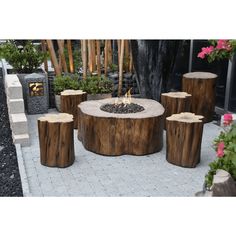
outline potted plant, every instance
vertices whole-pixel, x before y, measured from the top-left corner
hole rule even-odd
[[[210,169],[205,177],[205,182],[206,190],[211,191],[213,186],[213,179],[216,174],[218,170],[223,170],[229,173],[235,182],[236,184],[236,124],[233,124],[233,118],[231,114],[225,114],[224,117],[224,131],[222,131],[218,137],[214,140],[213,146],[217,154],[217,159],[213,161],[213,162],[209,164],[210,168]],[[235,184],[235,188],[232,192],[236,190],[236,186]]]
[[[62,75],[64,76],[59,76],[55,77],[54,81],[53,82],[55,98],[55,104],[58,111],[60,111],[60,96],[61,92],[67,89],[79,90],[79,86],[78,77],[74,75]]]
[[[113,82],[110,80],[106,78],[97,76],[89,76],[91,77],[87,77],[87,79],[79,81],[79,88],[84,91],[87,92],[87,99],[90,100],[97,100],[106,98],[110,98],[112,96],[113,86]]]
[[[10,73],[27,74],[40,71],[43,71],[39,69],[39,68],[42,63],[47,56],[47,53],[41,51],[38,45],[33,44],[33,42],[29,40],[9,40],[4,43],[0,45],[0,55],[13,67],[13,71]]]

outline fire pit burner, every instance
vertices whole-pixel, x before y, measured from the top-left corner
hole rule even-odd
[[[144,110],[144,107],[140,105],[133,103],[127,104],[121,103],[119,104],[105,104],[100,107],[101,110],[106,112],[113,113],[123,114],[130,113],[135,113],[140,112]]]

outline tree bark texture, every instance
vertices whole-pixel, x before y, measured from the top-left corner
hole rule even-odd
[[[204,122],[206,123],[212,121],[214,112],[215,104],[215,92],[217,75],[212,73],[204,72],[191,72],[193,73],[188,73],[183,75],[182,86],[182,91],[184,91],[191,94],[192,95],[191,112],[195,113],[195,114],[204,116]]]
[[[74,147],[73,124],[73,119],[71,115],[63,113],[57,114],[49,114],[45,116],[38,119],[39,144],[40,146],[40,158],[41,164],[50,167],[67,167],[73,164],[75,158],[74,153]]]
[[[161,96],[161,103],[165,109],[164,117],[164,121],[165,119],[173,114],[177,114],[183,112],[190,112],[191,100],[192,95],[184,92],[170,92],[168,93],[162,93]],[[165,121],[164,123],[164,129],[166,126]]]
[[[73,115],[74,121],[74,129],[77,129],[78,121],[78,105],[82,102],[87,100],[87,93],[82,91],[83,90],[66,90],[62,92],[60,97],[61,101],[61,112],[66,113]]]
[[[167,143],[166,152],[166,157],[167,161],[175,165],[192,168],[196,166],[200,161],[201,145],[202,140],[203,124],[202,120],[204,116],[198,116],[192,113],[185,113],[175,114],[171,116],[166,118],[166,145]]]
[[[160,151],[163,145],[163,117],[164,109],[161,104],[153,100],[143,99],[133,99],[133,102],[143,106],[145,110],[141,112],[125,114],[120,114],[110,113],[100,110],[100,106],[109,103],[114,103],[116,98],[110,98],[108,99],[89,101],[81,103],[78,107],[79,111],[78,126],[78,139],[81,140],[85,148],[90,151],[100,154],[113,156],[126,154],[137,155],[144,155]]]

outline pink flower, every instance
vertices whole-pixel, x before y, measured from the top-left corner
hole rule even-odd
[[[223,122],[224,126],[225,124],[226,126],[231,124],[233,120],[233,118],[232,114],[224,114],[223,119],[224,120]]]
[[[199,55],[197,57],[204,59],[205,57],[205,55],[207,55],[211,54],[212,51],[214,51],[214,47],[212,46],[208,47],[203,47],[201,52],[197,54]]]
[[[200,52],[200,54],[199,52],[197,57],[201,58],[202,59],[206,58],[205,57],[205,53],[204,52]]]
[[[224,156],[224,148],[225,146],[223,141],[218,144],[217,153],[217,157],[221,158],[222,157]]]
[[[219,49],[224,49],[230,51],[231,49],[231,48],[230,44],[228,40],[218,40],[216,48]]]
[[[214,49],[214,47],[212,46],[208,47],[206,47],[204,48],[203,46],[202,50],[205,54],[209,55]]]

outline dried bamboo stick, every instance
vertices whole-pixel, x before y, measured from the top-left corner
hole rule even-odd
[[[55,73],[57,76],[61,75],[61,70],[60,70],[56,55],[52,41],[53,40],[46,40],[50,56],[55,72]]]
[[[70,73],[74,73],[74,67],[73,56],[72,47],[71,40],[67,40],[67,46],[69,61],[69,67]]]
[[[83,69],[83,79],[86,79],[87,77],[87,40],[81,40],[81,49],[82,53]]]
[[[63,71],[67,73],[68,71],[65,57],[64,52],[64,40],[57,40],[58,45],[59,49],[59,53],[61,60]]]
[[[97,68],[98,76],[101,76],[101,68],[100,53],[100,41],[98,40],[96,40],[97,54]]]
[[[123,71],[123,67],[124,51],[124,40],[121,40],[120,53],[119,68],[119,77],[118,92],[118,96],[121,96],[122,91],[122,87]]]

